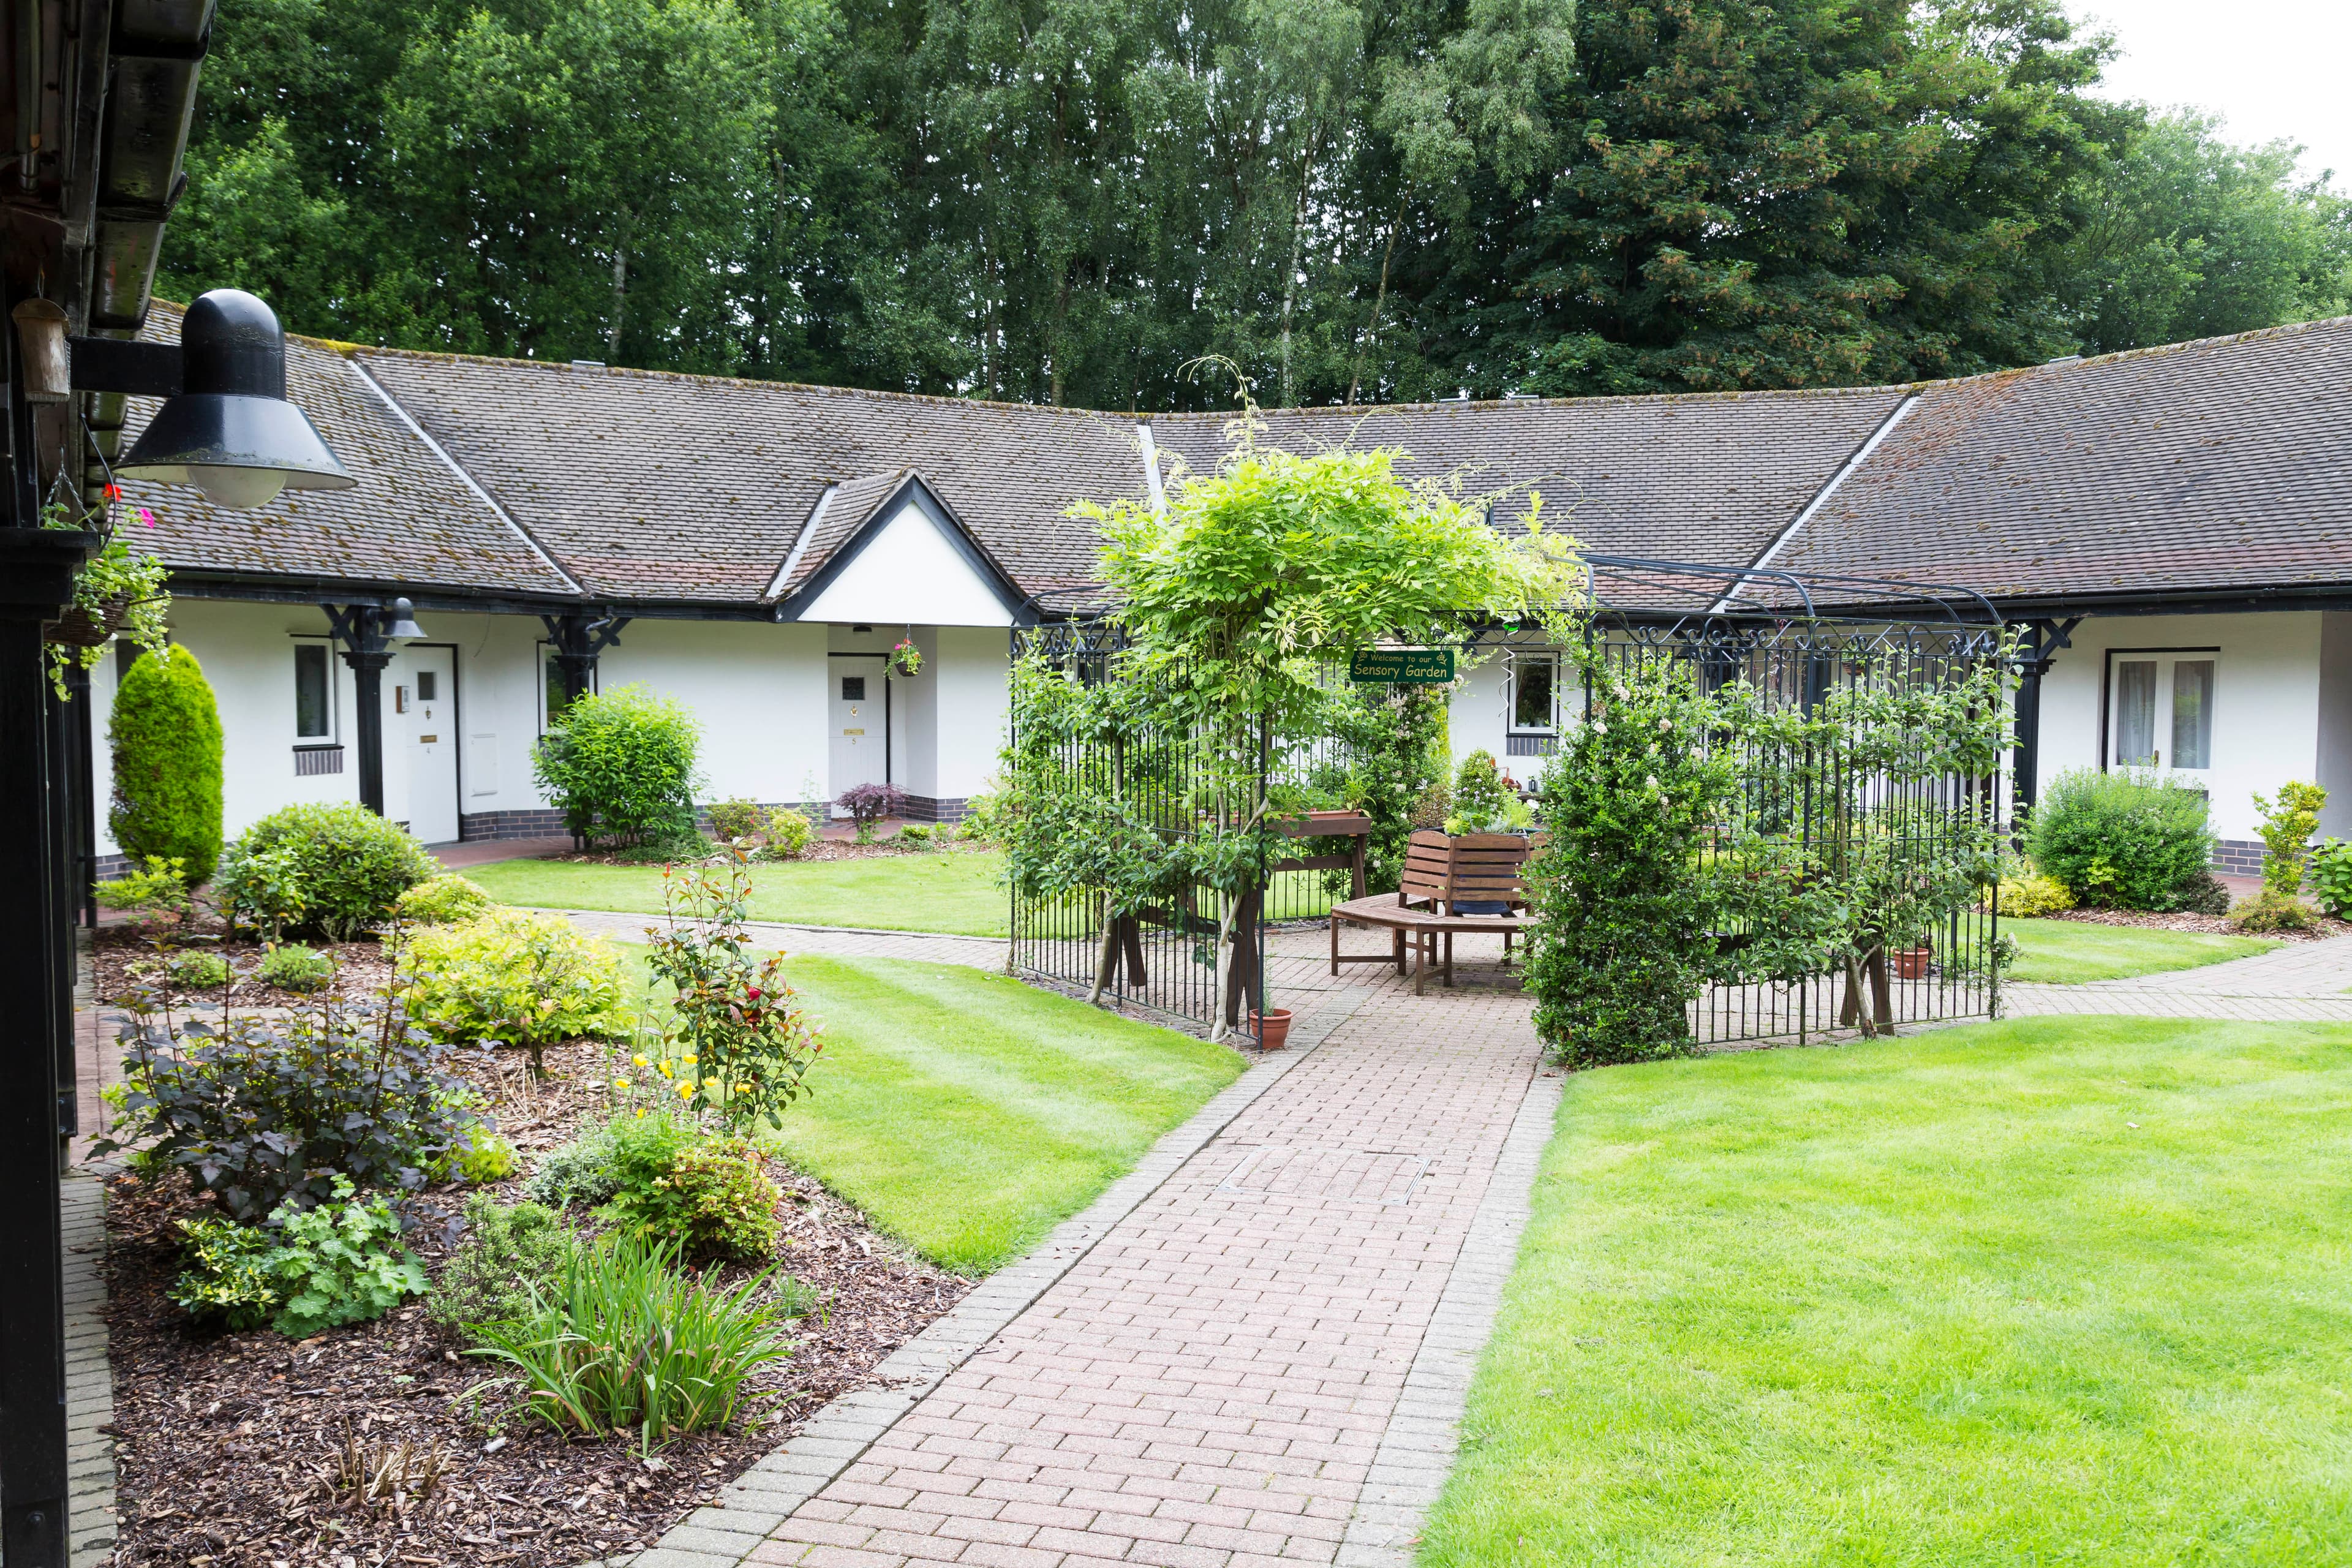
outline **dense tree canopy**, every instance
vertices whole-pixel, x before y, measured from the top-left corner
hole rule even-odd
[[[2294,172],[2293,149],[2232,147],[2213,124],[2092,97],[2108,45],[2074,28],[2055,0],[222,0],[184,205],[167,234],[165,293],[236,283],[271,298],[295,330],[343,339],[1128,408],[1206,405],[1223,391],[1182,371],[1203,353],[1238,360],[1267,405],[1479,395],[1823,384],[1951,374],[2299,319],[2341,309],[2352,242],[2343,201]]]

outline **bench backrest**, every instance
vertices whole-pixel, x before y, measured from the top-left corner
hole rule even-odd
[[[1425,829],[1412,833],[1400,884],[1399,903],[1434,901],[1449,914],[1459,902],[1502,902],[1519,909],[1530,901],[1523,868],[1535,848],[1540,847],[1543,836],[1492,835],[1449,836],[1440,831]]]

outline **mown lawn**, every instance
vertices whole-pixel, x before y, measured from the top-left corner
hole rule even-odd
[[[1003,857],[997,851],[957,851],[821,861],[760,863],[752,868],[755,889],[751,913],[761,920],[1001,937],[1008,931],[1008,893],[997,880]],[[661,868],[521,859],[488,864],[464,872],[503,902],[542,908],[655,913],[661,910]]]
[[[2131,927],[2116,927],[2058,920],[2020,919],[2000,921],[2000,931],[2016,935],[2021,952],[2009,977],[2014,980],[2074,984],[2189,969],[2268,951],[2280,945],[2276,940]]]
[[[1536,1211],[1472,1396],[1461,1458],[1419,1550],[1426,1565],[1602,1564],[1662,1568],[2302,1565],[2352,1563],[2352,1027],[2042,1018],[1829,1049],[1769,1051],[1572,1076],[1536,1194]]]
[[[980,1274],[1018,1257],[1136,1163],[1161,1133],[1181,1121],[1244,1069],[1235,1052],[973,969],[907,960],[789,958],[786,975],[823,1026],[824,1051],[774,1144],[785,1156],[943,1268]],[[620,943],[641,969],[646,949]]]

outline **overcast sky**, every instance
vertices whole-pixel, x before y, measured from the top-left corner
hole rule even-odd
[[[2347,67],[2352,64],[2352,4],[2345,0],[2067,0],[2073,14],[2097,21],[2114,33],[2123,52],[2108,71],[2108,92],[2164,106],[2189,104],[2223,115],[2231,139],[2245,143],[2288,137],[2305,145],[2305,172],[2333,168],[2338,189],[2352,188],[2352,85],[2347,85]]]

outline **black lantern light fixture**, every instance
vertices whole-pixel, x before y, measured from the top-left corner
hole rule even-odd
[[[285,489],[341,489],[355,485],[309,418],[287,398],[284,333],[275,314],[264,301],[240,289],[215,289],[200,296],[184,314],[180,344],[161,344],[82,337],[72,338],[74,389],[163,396],[166,400],[114,471],[121,478],[194,486],[216,506],[239,510],[264,505]]]
[[[388,647],[395,648],[423,638],[425,634],[415,619],[413,604],[407,597],[395,597],[385,609],[377,613],[385,623],[379,634],[382,643]]]

